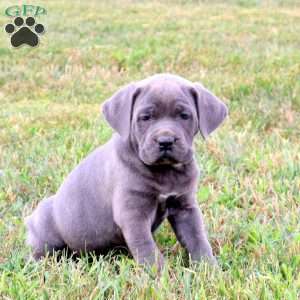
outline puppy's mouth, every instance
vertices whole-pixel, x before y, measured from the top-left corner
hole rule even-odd
[[[182,146],[178,143],[177,145],[170,147],[158,147],[158,145],[154,145],[146,143],[138,147],[139,157],[143,162],[143,163],[149,166],[160,165],[166,165],[170,166],[180,164],[184,164],[188,163],[192,160],[193,156],[193,152],[192,148]]]
[[[160,155],[159,155],[157,160],[156,160],[155,164],[159,164],[161,165],[166,164],[168,165],[173,164],[177,164],[178,162],[179,161],[175,158],[174,157],[171,150],[162,150],[164,151],[160,151]]]
[[[158,151],[160,152],[153,155],[144,155],[147,153],[143,152],[144,153],[140,157],[143,162],[147,165],[152,166],[161,166],[165,165],[166,166],[170,166],[180,164],[184,164],[191,160],[191,158],[185,156],[182,160],[182,157],[178,157],[178,155],[171,150],[166,150],[162,151]]]

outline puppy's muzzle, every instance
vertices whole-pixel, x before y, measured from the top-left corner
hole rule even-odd
[[[158,132],[157,133],[154,138],[154,140],[157,146],[157,150],[159,153],[160,158],[165,158],[170,156],[175,150],[175,144],[178,139],[173,131],[164,131],[166,130]]]

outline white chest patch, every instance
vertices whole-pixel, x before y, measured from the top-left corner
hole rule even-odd
[[[176,193],[169,193],[167,194],[160,194],[159,196],[159,200],[160,204],[161,202],[165,202],[169,197],[176,197],[179,195]]]

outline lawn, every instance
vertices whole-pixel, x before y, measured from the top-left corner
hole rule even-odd
[[[36,19],[47,28],[38,48],[22,47],[14,50],[9,44],[9,37],[2,29],[0,37],[0,299],[281,299],[300,299],[300,4],[298,0],[276,1],[241,0],[233,1],[165,1],[40,1],[27,3],[45,7],[49,13]],[[89,152],[109,139],[112,131],[100,113],[100,104],[123,84],[161,72],[175,73],[194,81],[200,81],[222,99],[229,106],[230,114],[224,125],[205,142],[199,136],[196,140],[196,155],[203,172],[198,191],[198,199],[204,215],[210,240],[220,268],[214,269],[204,264],[189,265],[166,221],[154,236],[168,262],[160,277],[145,271],[126,256],[82,257],[76,261],[63,257],[58,263],[52,256],[37,262],[28,261],[30,250],[25,245],[24,216],[28,215],[42,198],[55,193],[64,178]],[[0,27],[12,20],[3,13],[14,2],[2,0],[0,4]]]

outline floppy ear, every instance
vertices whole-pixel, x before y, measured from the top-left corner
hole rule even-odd
[[[199,129],[204,139],[218,127],[223,121],[228,114],[228,110],[226,105],[219,99],[199,83],[194,83],[194,92],[195,104],[197,112]]]
[[[102,111],[106,120],[111,126],[115,130],[120,134],[122,138],[126,139],[129,137],[131,124],[132,114],[134,103],[139,90],[136,87],[134,83],[125,86],[115,93],[112,97],[105,101],[102,107]]]

